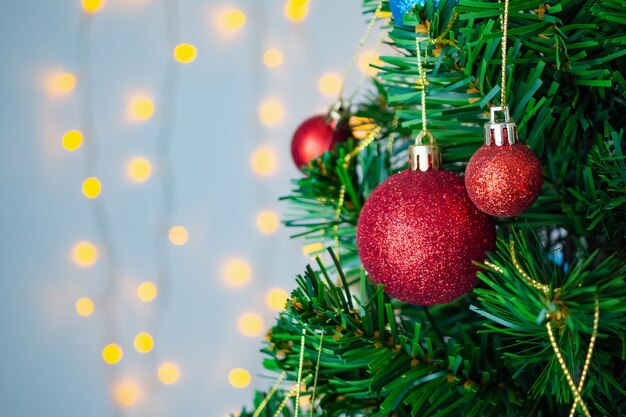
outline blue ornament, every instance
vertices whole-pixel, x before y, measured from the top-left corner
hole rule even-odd
[[[403,18],[405,14],[409,12],[417,5],[424,6],[426,0],[390,0],[389,5],[391,11],[394,19],[397,26],[403,26]]]

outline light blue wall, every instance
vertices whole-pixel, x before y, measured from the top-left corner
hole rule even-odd
[[[131,416],[221,416],[251,402],[252,387],[267,388],[274,381],[261,377],[261,337],[247,338],[238,333],[237,317],[245,311],[258,312],[269,327],[275,314],[265,306],[264,295],[271,287],[294,288],[293,278],[308,263],[301,250],[302,242],[289,240],[285,229],[270,238],[256,231],[255,216],[262,209],[285,210],[276,200],[290,190],[289,179],[298,175],[289,155],[289,137],[299,122],[331,103],[317,91],[317,79],[328,70],[343,72],[366,25],[357,0],[312,0],[311,15],[302,25],[289,22],[282,16],[283,1],[237,0],[179,0],[180,39],[167,39],[162,0],[108,0],[104,9],[92,17],[90,35],[85,41],[91,62],[92,100],[86,103],[79,97],[86,80],[79,78],[76,89],[63,97],[51,96],[42,85],[47,75],[56,70],[80,72],[78,41],[82,13],[79,0],[0,0],[0,192],[0,235],[0,414],[7,417],[102,416],[116,415],[110,393],[113,379],[128,376],[140,381],[145,394],[137,405],[121,412]],[[172,177],[175,187],[172,222],[189,228],[190,242],[183,247],[166,246],[172,274],[155,303],[142,305],[134,296],[135,285],[160,273],[155,252],[161,209],[160,180]],[[86,175],[97,175],[103,182],[102,201],[110,221],[108,230],[120,261],[112,300],[101,299],[107,293],[109,250],[92,268],[79,268],[72,263],[69,250],[76,241],[86,239],[102,245],[94,216],[94,203],[81,194],[81,184]],[[178,65],[178,86],[166,104],[160,90],[171,58],[172,41],[195,43],[199,57],[189,65]],[[216,31],[211,15],[219,6],[238,6],[249,15],[243,31],[225,38]],[[254,276],[246,287],[234,290],[224,284],[219,270],[225,259],[235,255],[249,260]],[[81,106],[94,106],[94,129],[82,148],[71,154],[59,145],[64,131],[81,127]],[[270,144],[279,154],[279,171],[269,179],[258,179],[249,168],[249,156],[259,144]],[[129,122],[124,114],[128,96],[136,90],[150,93],[155,98],[156,116],[143,123]],[[280,99],[286,107],[286,119],[277,127],[267,128],[257,122],[256,107],[266,96]],[[146,184],[132,184],[125,178],[125,162],[134,155],[144,155],[154,163],[155,174]],[[168,105],[172,112],[171,170],[165,170],[156,143]],[[156,365],[164,359],[179,363],[183,376],[177,385],[166,387],[155,381]],[[100,351],[112,333],[125,350],[124,360],[111,368],[103,363]],[[227,383],[228,370],[237,367],[248,368],[255,378],[249,389],[235,389]],[[140,355],[131,348],[135,332],[148,329],[155,337],[155,348],[149,355]],[[267,70],[260,61],[263,49],[280,47],[286,59],[281,69]],[[77,298],[87,295],[96,299],[96,314],[85,319],[73,310]],[[97,151],[92,164],[86,159],[90,149]]]

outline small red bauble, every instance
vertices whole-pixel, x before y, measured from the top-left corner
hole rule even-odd
[[[329,119],[328,115],[317,115],[306,120],[298,127],[293,136],[291,144],[292,157],[296,166],[300,169],[305,165],[325,152],[334,148],[337,143],[346,140],[349,136],[349,131],[343,124]]]
[[[526,145],[518,142],[511,145],[507,143],[501,146],[493,144],[483,146],[477,150],[468,163],[465,175],[465,180],[468,194],[475,205],[482,211],[493,216],[508,217],[515,216],[525,211],[536,201],[542,190],[543,180],[542,166],[541,162],[534,152]]]
[[[385,285],[385,292],[402,301],[413,304],[426,305],[447,303],[471,290],[477,282],[476,274],[478,269],[472,262],[485,260],[486,252],[495,249],[495,226],[491,218],[477,209],[468,197],[462,178],[453,172],[432,169],[425,172],[408,170],[392,175],[374,190],[363,207],[357,224],[357,247],[364,267],[373,281]]]

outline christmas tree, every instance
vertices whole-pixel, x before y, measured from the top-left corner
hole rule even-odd
[[[276,377],[239,416],[296,416],[302,413],[329,416],[626,416],[626,159],[624,155],[626,119],[626,4],[621,0],[512,0],[499,3],[486,0],[364,0],[362,6],[368,22],[382,21],[385,41],[395,51],[374,64],[380,71],[366,92],[354,103],[339,102],[331,112],[326,153],[307,161],[286,200],[292,209],[286,225],[296,229],[295,237],[324,243],[327,247],[295,282],[291,298],[266,337],[264,367]],[[297,143],[293,158],[302,163]],[[441,167],[433,141],[442,151]],[[500,117],[506,103],[511,114]],[[412,146],[417,136],[424,143]]]

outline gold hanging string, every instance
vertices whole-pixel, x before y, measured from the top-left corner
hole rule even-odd
[[[594,321],[593,326],[592,335],[588,349],[581,376],[581,378],[577,387],[579,394],[581,393],[587,376],[590,363],[597,336],[600,315],[599,302],[597,295],[595,299],[595,304]],[[578,403],[580,403],[580,399],[577,399],[572,406],[570,412],[569,417],[573,417]]]
[[[500,16],[502,35],[502,39],[501,43],[502,49],[502,63],[501,86],[501,107],[506,106],[506,77],[507,55],[508,28],[509,6],[509,0],[504,0],[504,14]],[[499,0],[500,4],[503,0]]]
[[[394,116],[391,127],[392,132],[389,136],[387,143],[387,151],[390,157],[392,153],[395,140],[398,135],[397,131],[396,130],[398,126],[399,122],[399,117],[397,113]]]
[[[580,406],[583,412],[586,417],[592,417],[582,397],[582,390],[585,384],[597,337],[600,315],[599,301],[596,294],[595,301],[594,321],[590,340],[579,383],[576,385],[564,359],[555,337],[551,321],[554,317],[549,313],[546,314],[546,328],[552,348],[574,397],[574,402],[571,407],[569,417],[573,417],[575,413],[577,406]],[[549,286],[534,279],[527,273],[522,268],[516,257],[514,241],[511,241],[509,247],[510,255],[514,266],[516,270],[524,279],[531,286],[547,296],[551,290]],[[493,269],[501,274],[504,274],[504,270],[498,266],[486,260],[485,265]],[[561,291],[558,287],[554,292]]]
[[[323,329],[320,337],[320,341],[314,377],[313,388],[310,404],[311,404],[310,417],[313,417],[314,409],[315,408],[314,403],[316,394],[317,384],[319,372],[321,358],[323,341],[324,335]]]
[[[515,242],[511,240],[509,247],[510,255],[515,268],[520,275],[527,281],[527,283],[536,289],[540,290],[544,295],[547,295],[550,289],[549,285],[543,284],[532,278],[521,268],[521,266],[517,260],[515,249]]]
[[[353,92],[350,96],[348,102],[352,102],[365,83],[369,78],[368,73],[363,73],[360,78],[358,83]],[[377,56],[380,48],[381,47],[386,34],[384,31],[381,31],[378,38],[374,50]],[[344,87],[347,82],[347,78],[344,82]]]
[[[306,328],[303,328],[302,331],[299,360],[297,379],[297,382],[295,388],[297,388],[296,395],[295,412],[294,416],[298,417],[299,413],[300,405],[300,395],[302,383],[302,376],[304,356],[305,340],[306,332]]]
[[[287,375],[286,371],[283,371],[278,378],[268,393],[259,405],[255,411],[252,417],[258,417],[269,401],[273,396],[284,379]]]
[[[285,397],[272,417],[279,417],[282,411],[288,402],[290,398],[296,396],[295,415],[297,417],[299,413],[299,401],[302,384],[306,384],[312,375],[308,375],[302,380],[303,363],[304,355],[305,339],[306,329],[303,327],[301,339],[301,346],[298,371],[298,382],[296,383]],[[317,387],[317,383],[319,372],[324,333],[323,330],[320,339],[320,343],[318,351],[318,357],[314,377],[314,383],[311,404],[312,408]],[[267,401],[265,403],[260,405],[259,408],[253,417],[257,417],[266,405]],[[278,387],[279,383],[278,380],[274,387]],[[285,371],[280,375],[284,378]],[[282,378],[279,378],[282,382]]]
[[[343,168],[347,170],[353,158],[357,156],[360,152],[372,143],[377,137],[382,130],[380,126],[377,126],[369,132],[365,138],[360,141],[358,145],[349,153],[344,157]],[[336,255],[339,260],[340,255],[339,248],[340,250],[339,233],[339,222],[345,201],[346,186],[342,183],[340,190],[335,213],[335,224],[333,228],[334,238],[334,242],[336,250]]]
[[[370,19],[366,29],[352,58],[349,65],[346,70],[344,75],[343,80],[342,86],[340,90],[338,100],[341,101],[343,97],[346,85],[349,78],[360,55],[363,48],[368,39],[380,12],[382,8],[383,4],[383,0],[380,1],[375,11]]]
[[[422,87],[421,102],[422,128],[422,132],[428,132],[427,126],[426,105],[426,81],[425,72],[423,66],[421,53],[420,38],[416,36],[416,49],[420,82]]]

